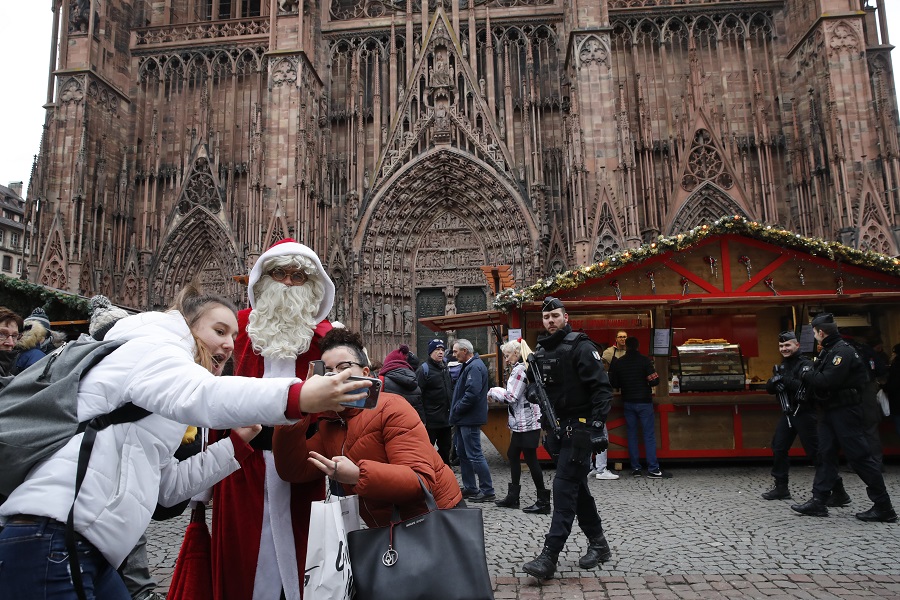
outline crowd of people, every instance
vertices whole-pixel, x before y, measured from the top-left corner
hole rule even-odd
[[[490,387],[488,370],[468,339],[431,339],[422,361],[403,344],[377,363],[367,353],[361,335],[328,320],[336,290],[314,251],[288,238],[260,255],[248,277],[249,308],[238,311],[228,300],[188,284],[168,311],[129,315],[101,296],[92,300],[91,336],[124,343],[80,381],[77,402],[79,420],[90,419],[130,402],[153,413],[140,421],[112,426],[99,432],[80,495],[73,492],[80,435],[39,464],[0,507],[0,597],[26,597],[34,593],[76,598],[69,562],[51,558],[66,555],[65,524],[71,506],[86,598],[149,600],[156,597],[146,558],[144,532],[152,516],[180,514],[188,500],[212,504],[212,588],[216,600],[299,600],[302,596],[310,505],[331,493],[358,495],[361,519],[370,527],[386,526],[395,506],[404,518],[426,511],[420,481],[431,491],[440,509],[484,503],[550,517],[542,551],[521,569],[539,579],[551,578],[576,519],[588,542],[578,565],[589,570],[613,556],[587,479],[614,480],[619,476],[607,467],[608,419],[614,387],[621,391],[632,477],[669,478],[657,460],[653,392],[660,378],[637,338],[621,330],[607,349],[571,328],[563,301],[547,296],[542,307],[543,332],[528,363],[525,344],[513,339],[500,346],[509,374],[505,386]],[[896,521],[864,404],[870,391],[884,388],[900,432],[900,345],[894,347],[894,361],[881,372],[840,335],[831,315],[818,315],[811,325],[823,350],[815,362],[799,354],[796,334],[784,331],[777,340],[783,361],[768,384],[769,392],[791,400],[773,438],[775,487],[762,495],[767,500],[788,498],[788,451],[797,435],[817,468],[810,501],[790,507],[801,515],[821,516],[850,502],[837,471],[838,447],[865,483],[874,507],[855,516],[864,521]],[[37,308],[26,319],[0,306],[0,376],[14,377],[59,344],[44,310]],[[481,443],[491,401],[508,409],[510,482],[504,497],[498,498]],[[380,379],[384,389],[373,409],[347,407],[347,402],[364,398],[372,377]],[[521,459],[528,468],[537,497],[521,509]],[[542,443],[557,465],[548,488],[536,454]],[[541,385],[556,419],[551,423],[528,386]],[[315,364],[323,366],[325,375],[313,375]]]

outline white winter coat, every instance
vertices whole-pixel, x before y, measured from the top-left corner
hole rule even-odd
[[[194,460],[180,462],[172,458],[182,439],[187,424],[218,429],[256,424],[273,425],[292,423],[284,415],[290,385],[301,380],[293,378],[270,378],[216,377],[194,361],[195,343],[185,319],[176,311],[166,313],[150,312],[128,317],[117,322],[104,339],[128,340],[85,375],[78,389],[78,419],[82,421],[107,413],[129,401],[154,413],[139,421],[111,426],[98,433],[74,513],[75,529],[100,551],[111,565],[118,567],[138,541],[148,525],[156,503],[173,505],[206,489],[239,468],[230,439],[212,445]],[[0,508],[0,522],[15,514],[46,516],[64,523],[72,503],[78,453],[82,435],[77,435],[57,452],[34,468],[27,478]]]

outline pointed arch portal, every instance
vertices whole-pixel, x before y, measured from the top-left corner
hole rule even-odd
[[[668,231],[669,235],[680,233],[702,224],[711,224],[723,216],[732,215],[738,215],[750,218],[737,202],[726,192],[713,183],[707,182],[687,198],[677,213]]]
[[[149,302],[151,309],[159,309],[165,306],[166,300],[174,297],[182,286],[197,277],[206,291],[220,294],[233,300],[240,306],[242,302],[243,288],[232,279],[233,274],[242,272],[240,261],[235,250],[233,241],[217,219],[204,207],[196,206],[185,217],[162,245],[151,266]]]
[[[534,280],[536,273],[535,251],[538,247],[538,230],[521,194],[489,165],[470,154],[455,148],[446,146],[427,152],[395,173],[369,202],[354,237],[353,249],[361,270],[358,283],[362,333],[374,341],[375,353],[409,342],[416,336],[414,324],[422,311],[421,307],[427,304],[431,313],[450,314],[466,310],[457,303],[477,295],[474,289],[482,290],[487,303],[485,280],[480,265],[510,264],[518,284]],[[423,304],[416,297],[425,292],[432,301]],[[434,298],[438,291],[443,297],[443,304],[437,307]]]

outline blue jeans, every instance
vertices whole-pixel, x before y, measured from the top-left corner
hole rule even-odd
[[[624,402],[624,414],[626,421],[629,456],[632,470],[641,470],[639,447],[638,425],[642,431],[647,463],[647,468],[649,472],[659,471],[659,465],[656,450],[654,409],[652,403],[646,403]]]
[[[459,425],[457,429],[456,443],[464,489],[472,491],[477,490],[486,495],[491,495],[495,493],[489,468],[481,447],[481,426],[467,426]],[[476,474],[480,483],[476,486]]]
[[[68,553],[65,542],[65,525],[52,520],[37,518],[35,524],[7,524],[0,534],[0,598],[37,598],[59,600],[73,600],[77,598],[74,585],[69,575]],[[118,574],[93,545],[79,537],[77,544],[86,597],[90,600],[130,600],[130,595]]]

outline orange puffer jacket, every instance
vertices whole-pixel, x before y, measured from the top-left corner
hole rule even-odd
[[[358,494],[360,502],[360,516],[369,527],[389,525],[394,503],[398,504],[403,520],[427,512],[417,474],[432,492],[439,508],[451,508],[462,500],[461,492],[454,473],[443,461],[430,443],[425,427],[415,410],[402,396],[382,392],[376,409],[348,409],[339,414],[329,413],[319,416],[318,431],[307,440],[307,432],[311,420],[309,416],[294,425],[276,427],[273,439],[273,450],[276,467],[281,478],[289,482],[307,482],[324,478],[325,474],[307,460],[311,449],[329,458],[340,455],[346,456],[360,468],[360,477],[357,485],[343,485],[347,494]]]

